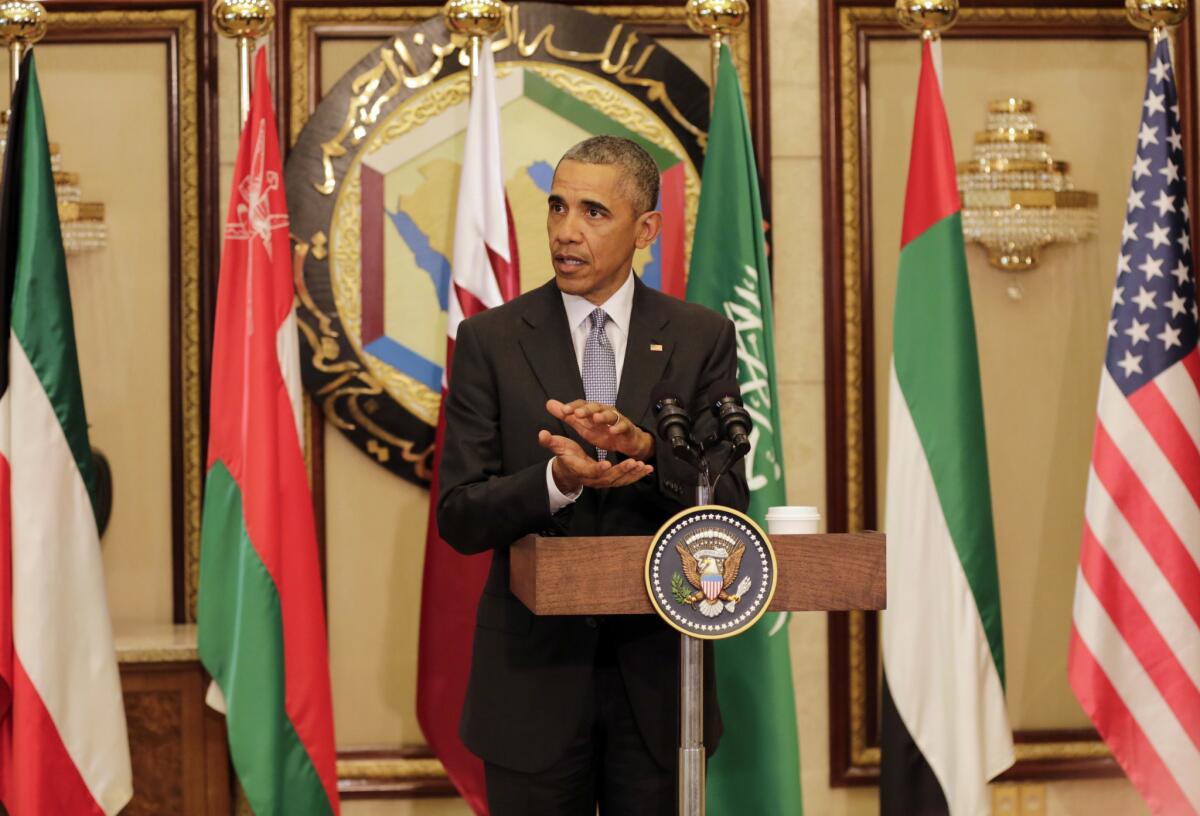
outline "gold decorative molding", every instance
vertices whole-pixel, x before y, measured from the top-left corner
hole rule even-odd
[[[177,61],[172,68],[176,76],[179,165],[178,205],[179,219],[179,306],[180,346],[179,351],[182,469],[182,490],[185,612],[187,621],[194,621],[198,587],[201,507],[204,460],[201,442],[200,242],[201,238],[201,209],[199,189],[200,136],[197,119],[199,77],[196,61],[198,13],[185,9],[158,10],[54,11],[52,33],[82,29],[102,29],[119,32],[172,30],[178,45],[171,50]]]
[[[312,59],[309,47],[314,32],[326,29],[331,35],[340,25],[349,28],[372,26],[388,29],[419,23],[442,13],[442,6],[425,6],[371,7],[296,7],[289,10],[289,30],[291,90],[289,104],[291,144],[296,141],[316,102],[309,84]],[[635,25],[671,25],[679,27],[681,37],[696,36],[687,27],[686,10],[683,6],[594,6],[582,4],[577,9],[613,18]],[[734,63],[741,79],[748,116],[751,112],[750,79],[750,26],[748,21],[730,35],[729,40]],[[380,41],[386,40],[389,35],[381,31]]]
[[[860,140],[863,132],[859,69],[863,28],[901,28],[894,6],[844,7],[837,10],[837,54],[840,79],[837,89],[840,118],[835,125],[840,135],[841,159],[842,253],[840,258],[843,305],[845,391],[844,396],[846,491],[846,520],[849,531],[865,528],[865,468],[863,337],[864,325],[862,290],[863,252],[869,249],[862,233],[862,161]],[[849,612],[848,616],[848,740],[851,766],[866,771],[880,762],[880,748],[869,744],[868,695],[876,686],[868,675],[867,612]],[[960,9],[956,31],[974,24],[1022,27],[1036,25],[1125,26],[1125,10],[1118,8],[999,7],[979,8],[966,3]],[[1015,746],[1017,761],[1061,760],[1106,758],[1111,755],[1103,741],[1021,742]],[[875,365],[888,365],[888,361],[875,360]],[[914,49],[919,38],[913,37]]]
[[[446,774],[444,767],[439,760],[432,758],[397,758],[395,759],[338,759],[336,765],[338,779],[385,780],[412,780],[445,778]]]

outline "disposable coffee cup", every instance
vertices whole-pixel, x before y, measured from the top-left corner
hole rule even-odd
[[[766,517],[768,535],[793,534],[817,534],[820,521],[820,514],[816,506],[775,506],[769,508]]]

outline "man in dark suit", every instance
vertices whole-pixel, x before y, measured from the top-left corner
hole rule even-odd
[[[460,732],[467,747],[484,760],[492,816],[592,816],[596,814],[674,814],[676,749],[678,742],[678,634],[655,616],[536,617],[509,591],[509,545],[524,535],[647,535],[692,503],[695,474],[655,441],[651,392],[660,382],[671,382],[706,435],[716,426],[704,401],[714,382],[736,377],[736,337],[732,323],[710,310],[660,294],[641,283],[631,271],[633,253],[654,243],[663,217],[656,210],[659,176],[652,158],[633,141],[602,135],[568,150],[555,171],[546,221],[555,277],[545,285],[462,323],[458,329],[448,394],[437,515],[442,538],[462,553],[493,552],[491,569],[478,609],[470,679]],[[706,744],[711,753],[721,735],[710,649],[706,649]],[[741,468],[721,480],[715,501],[744,510],[749,496]],[[578,575],[579,592],[605,592],[585,574]]]

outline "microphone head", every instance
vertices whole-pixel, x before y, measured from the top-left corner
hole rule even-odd
[[[727,398],[732,398],[738,405],[742,405],[742,400],[739,383],[733,378],[726,378],[718,381],[711,386],[707,395],[707,402],[711,405],[717,405]]]
[[[662,382],[655,387],[651,394],[651,403],[654,407],[655,411],[660,411],[664,402],[671,400],[678,404],[682,404],[682,400],[679,395],[680,391],[675,384],[667,382]]]

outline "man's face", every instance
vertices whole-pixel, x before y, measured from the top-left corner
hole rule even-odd
[[[565,160],[558,165],[549,196],[547,226],[550,249],[558,287],[562,292],[583,297],[595,304],[602,304],[625,282],[635,251],[650,245],[659,233],[662,215],[656,211],[638,214],[620,166],[591,164]]]

